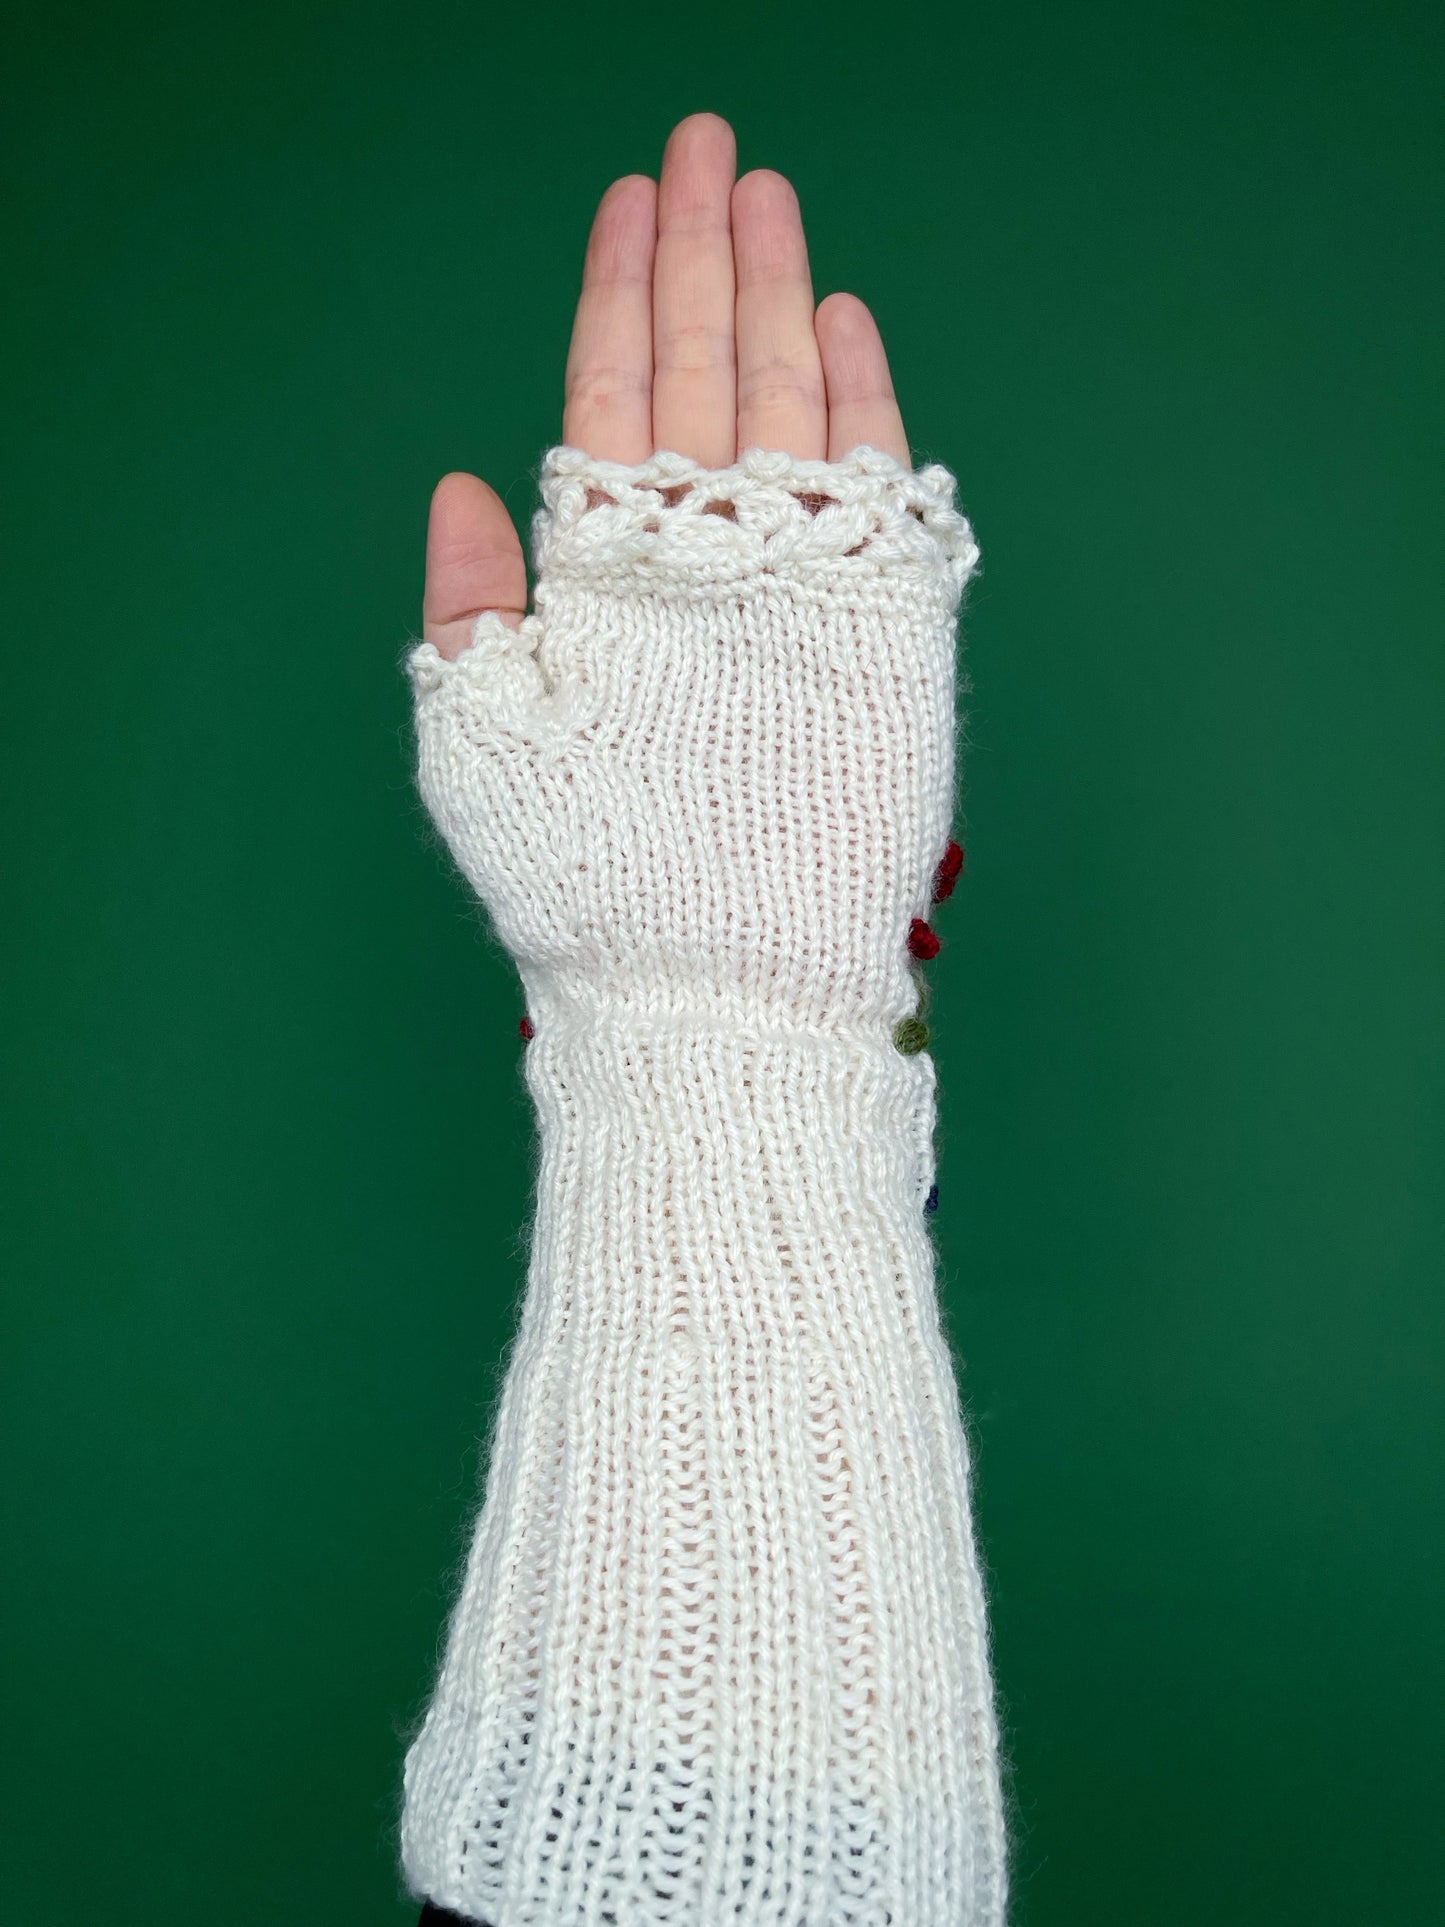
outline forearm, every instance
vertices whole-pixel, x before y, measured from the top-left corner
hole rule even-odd
[[[541,1163],[527,1301],[494,1446],[495,1476],[428,1731],[411,1763],[426,1852],[460,1851],[459,1826],[480,1758],[491,1772],[491,1814],[467,1850],[533,1872],[527,1893],[500,1885],[497,1899],[566,1916],[599,1801],[629,1814],[590,1880],[616,1884],[621,1917],[704,1875],[707,1854],[740,1853],[764,1824],[784,1865],[830,1855],[838,1893],[893,1891],[910,1923],[958,1922],[964,1893],[987,1890],[993,1729],[981,1658],[982,1606],[968,1514],[967,1465],[951,1367],[939,1328],[924,1202],[931,1177],[932,1060],[848,1039],[682,1024],[539,1031],[526,1053],[541,1129]],[[897,1841],[917,1843],[918,1865],[897,1865]]]

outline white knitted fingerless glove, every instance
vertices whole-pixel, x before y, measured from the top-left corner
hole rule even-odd
[[[428,1715],[406,1758],[402,1859],[412,1891],[494,1927],[991,1927],[1004,1920],[1005,1840],[984,1597],[975,1551],[965,1428],[936,1298],[930,1233],[936,1074],[918,1009],[929,911],[953,813],[956,606],[978,553],[944,468],[911,472],[867,447],[831,464],[753,450],[722,471],[664,453],[630,469],[559,447],[546,456],[534,533],[535,611],[516,634],[488,614],[455,664],[426,644],[412,650],[422,797],[518,965],[528,1002],[525,1073],[540,1119],[540,1170],[527,1295],[492,1438],[487,1489]]]

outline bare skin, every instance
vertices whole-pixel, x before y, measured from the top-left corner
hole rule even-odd
[[[781,450],[797,458],[837,460],[862,443],[880,448],[908,465],[910,454],[877,325],[863,302],[838,292],[815,305],[797,194],[780,174],[760,168],[737,179],[734,131],[721,117],[703,112],[681,120],[667,140],[659,180],[632,174],[613,183],[602,197],[590,235],[566,368],[562,440],[596,458],[634,465],[660,449],[677,452],[710,467],[729,466],[749,446]],[[515,628],[525,611],[527,588],[522,542],[498,493],[474,475],[458,471],[443,477],[432,497],[427,543],[423,634],[449,660],[466,648],[477,614],[492,609]]]

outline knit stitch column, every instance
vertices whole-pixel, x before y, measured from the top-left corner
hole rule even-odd
[[[911,472],[869,448],[829,465],[752,450],[730,469],[707,471],[673,454],[627,469],[560,448],[546,457],[535,529],[536,611],[516,634],[487,616],[455,664],[425,644],[412,652],[422,795],[520,969],[532,1025],[525,1072],[539,1121],[540,1160],[526,1299],[491,1442],[488,1485],[429,1710],[406,1758],[402,1857],[413,1891],[498,1927],[997,1927],[1004,1919],[1006,1856],[985,1607],[973,1536],[968,1445],[938,1309],[925,1203],[933,1178],[934,1060],[894,1041],[919,999],[910,935],[926,912],[952,815],[955,611],[977,553],[944,469]]]

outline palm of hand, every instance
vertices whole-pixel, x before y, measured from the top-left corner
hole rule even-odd
[[[659,183],[639,174],[616,181],[601,199],[589,241],[566,371],[563,440],[597,458],[633,464],[664,448],[713,467],[728,466],[745,447],[767,447],[803,459],[837,460],[860,444],[881,448],[907,466],[910,456],[880,336],[868,309],[852,295],[834,294],[815,307],[797,195],[785,178],[764,169],[737,178],[733,130],[717,116],[699,113],[680,122],[668,140]],[[491,609],[514,628],[526,609],[526,570],[521,542],[500,496],[479,478],[459,471],[442,478],[431,505],[423,612],[425,638],[451,661],[467,646],[478,614]]]

